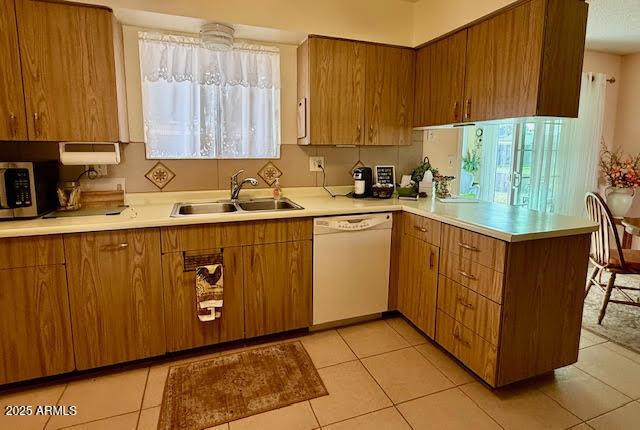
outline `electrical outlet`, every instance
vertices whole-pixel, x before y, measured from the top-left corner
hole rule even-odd
[[[321,172],[323,167],[325,167],[324,158],[323,156],[311,156],[313,157],[309,157],[309,168],[311,172]]]
[[[109,175],[108,174],[108,170],[107,165],[92,165],[94,166],[90,166],[97,172],[97,176],[100,177]]]

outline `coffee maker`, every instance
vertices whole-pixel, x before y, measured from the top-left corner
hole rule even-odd
[[[353,170],[354,186],[353,198],[364,198],[372,196],[373,175],[371,167],[359,167]]]

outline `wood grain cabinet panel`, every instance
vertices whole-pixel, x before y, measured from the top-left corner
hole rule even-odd
[[[406,234],[440,247],[441,239],[441,230],[442,226],[441,222],[429,218],[407,213],[405,213],[402,218],[404,223],[404,234]]]
[[[210,249],[238,246],[312,239],[313,225],[310,218],[292,218],[290,219],[281,219],[228,223],[206,224],[189,226],[167,227],[162,229],[162,249],[164,253],[171,252]]]
[[[242,247],[231,247],[220,250],[210,250],[206,252],[222,253],[223,257],[224,296],[223,301],[222,316],[214,321],[204,322],[200,321],[196,315],[195,276],[195,270],[185,271],[184,258],[184,252],[170,253],[162,255],[164,291],[164,301],[167,342],[168,351],[177,351],[244,338],[243,268]]]
[[[0,385],[30,379],[64,373],[75,369],[65,268],[63,265],[46,266],[0,270],[0,358]]]
[[[467,328],[461,323],[456,321],[442,311],[438,311],[438,315],[437,334],[436,339],[438,343],[462,362],[478,375],[491,386],[496,386],[497,370],[497,348]]]
[[[503,241],[447,224],[443,224],[442,233],[442,246],[444,251],[452,252],[472,261],[500,272],[504,271],[507,253],[507,243]]]
[[[311,37],[307,40],[308,68],[309,74],[308,79],[307,108],[310,112],[309,125],[309,142],[314,145],[362,145],[365,140],[364,120],[365,112],[365,79],[366,45],[358,42],[317,37]]]
[[[27,127],[21,69],[17,27],[14,4],[14,0],[0,0],[0,57],[2,61],[0,68],[0,141],[21,140],[27,140]]]
[[[245,333],[247,338],[308,327],[312,324],[312,240],[249,246],[243,248],[245,319]]]
[[[162,275],[159,228],[142,229],[65,235],[64,239],[76,361],[78,369],[86,369],[159,355],[166,352],[163,305]]]
[[[442,249],[442,263],[439,271],[448,278],[497,303],[502,303],[503,297],[504,274],[482,265],[460,255]]]
[[[438,309],[444,312],[484,339],[497,347],[499,337],[501,308],[499,305],[483,297],[469,289],[441,275],[439,280],[438,295]]]
[[[455,34],[426,46],[418,50],[416,67],[415,114],[414,126],[418,127],[432,125],[441,125],[463,122],[463,106],[466,57],[467,31],[463,30]]]
[[[29,141],[117,141],[119,136],[113,37],[112,30],[112,13],[106,8],[78,5],[64,2],[17,0],[16,5],[23,80],[24,85]]]
[[[0,239],[0,269],[40,266],[60,264],[64,264],[65,260],[62,235],[48,235],[47,236],[21,237]]]
[[[413,120],[414,100],[415,51],[410,49],[368,44],[366,50],[365,128],[366,132],[365,145],[408,145],[412,143],[411,137]]]
[[[439,253],[439,248],[405,233],[401,245],[401,254],[402,268],[399,273],[398,290],[398,309],[410,320],[425,333],[433,339],[435,335],[435,324],[437,300]]]

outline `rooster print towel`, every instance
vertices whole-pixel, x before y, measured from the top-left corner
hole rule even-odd
[[[196,268],[196,308],[198,319],[204,322],[214,320],[221,317],[223,302],[223,268],[222,264],[212,264],[214,265],[201,266]]]

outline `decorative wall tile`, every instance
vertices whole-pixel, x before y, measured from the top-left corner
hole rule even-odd
[[[258,175],[270,186],[275,183],[276,179],[280,178],[283,174],[277,166],[270,161],[258,171]]]
[[[176,177],[175,173],[173,172],[161,162],[157,162],[144,176],[151,181],[155,186],[162,190],[162,189]]]

